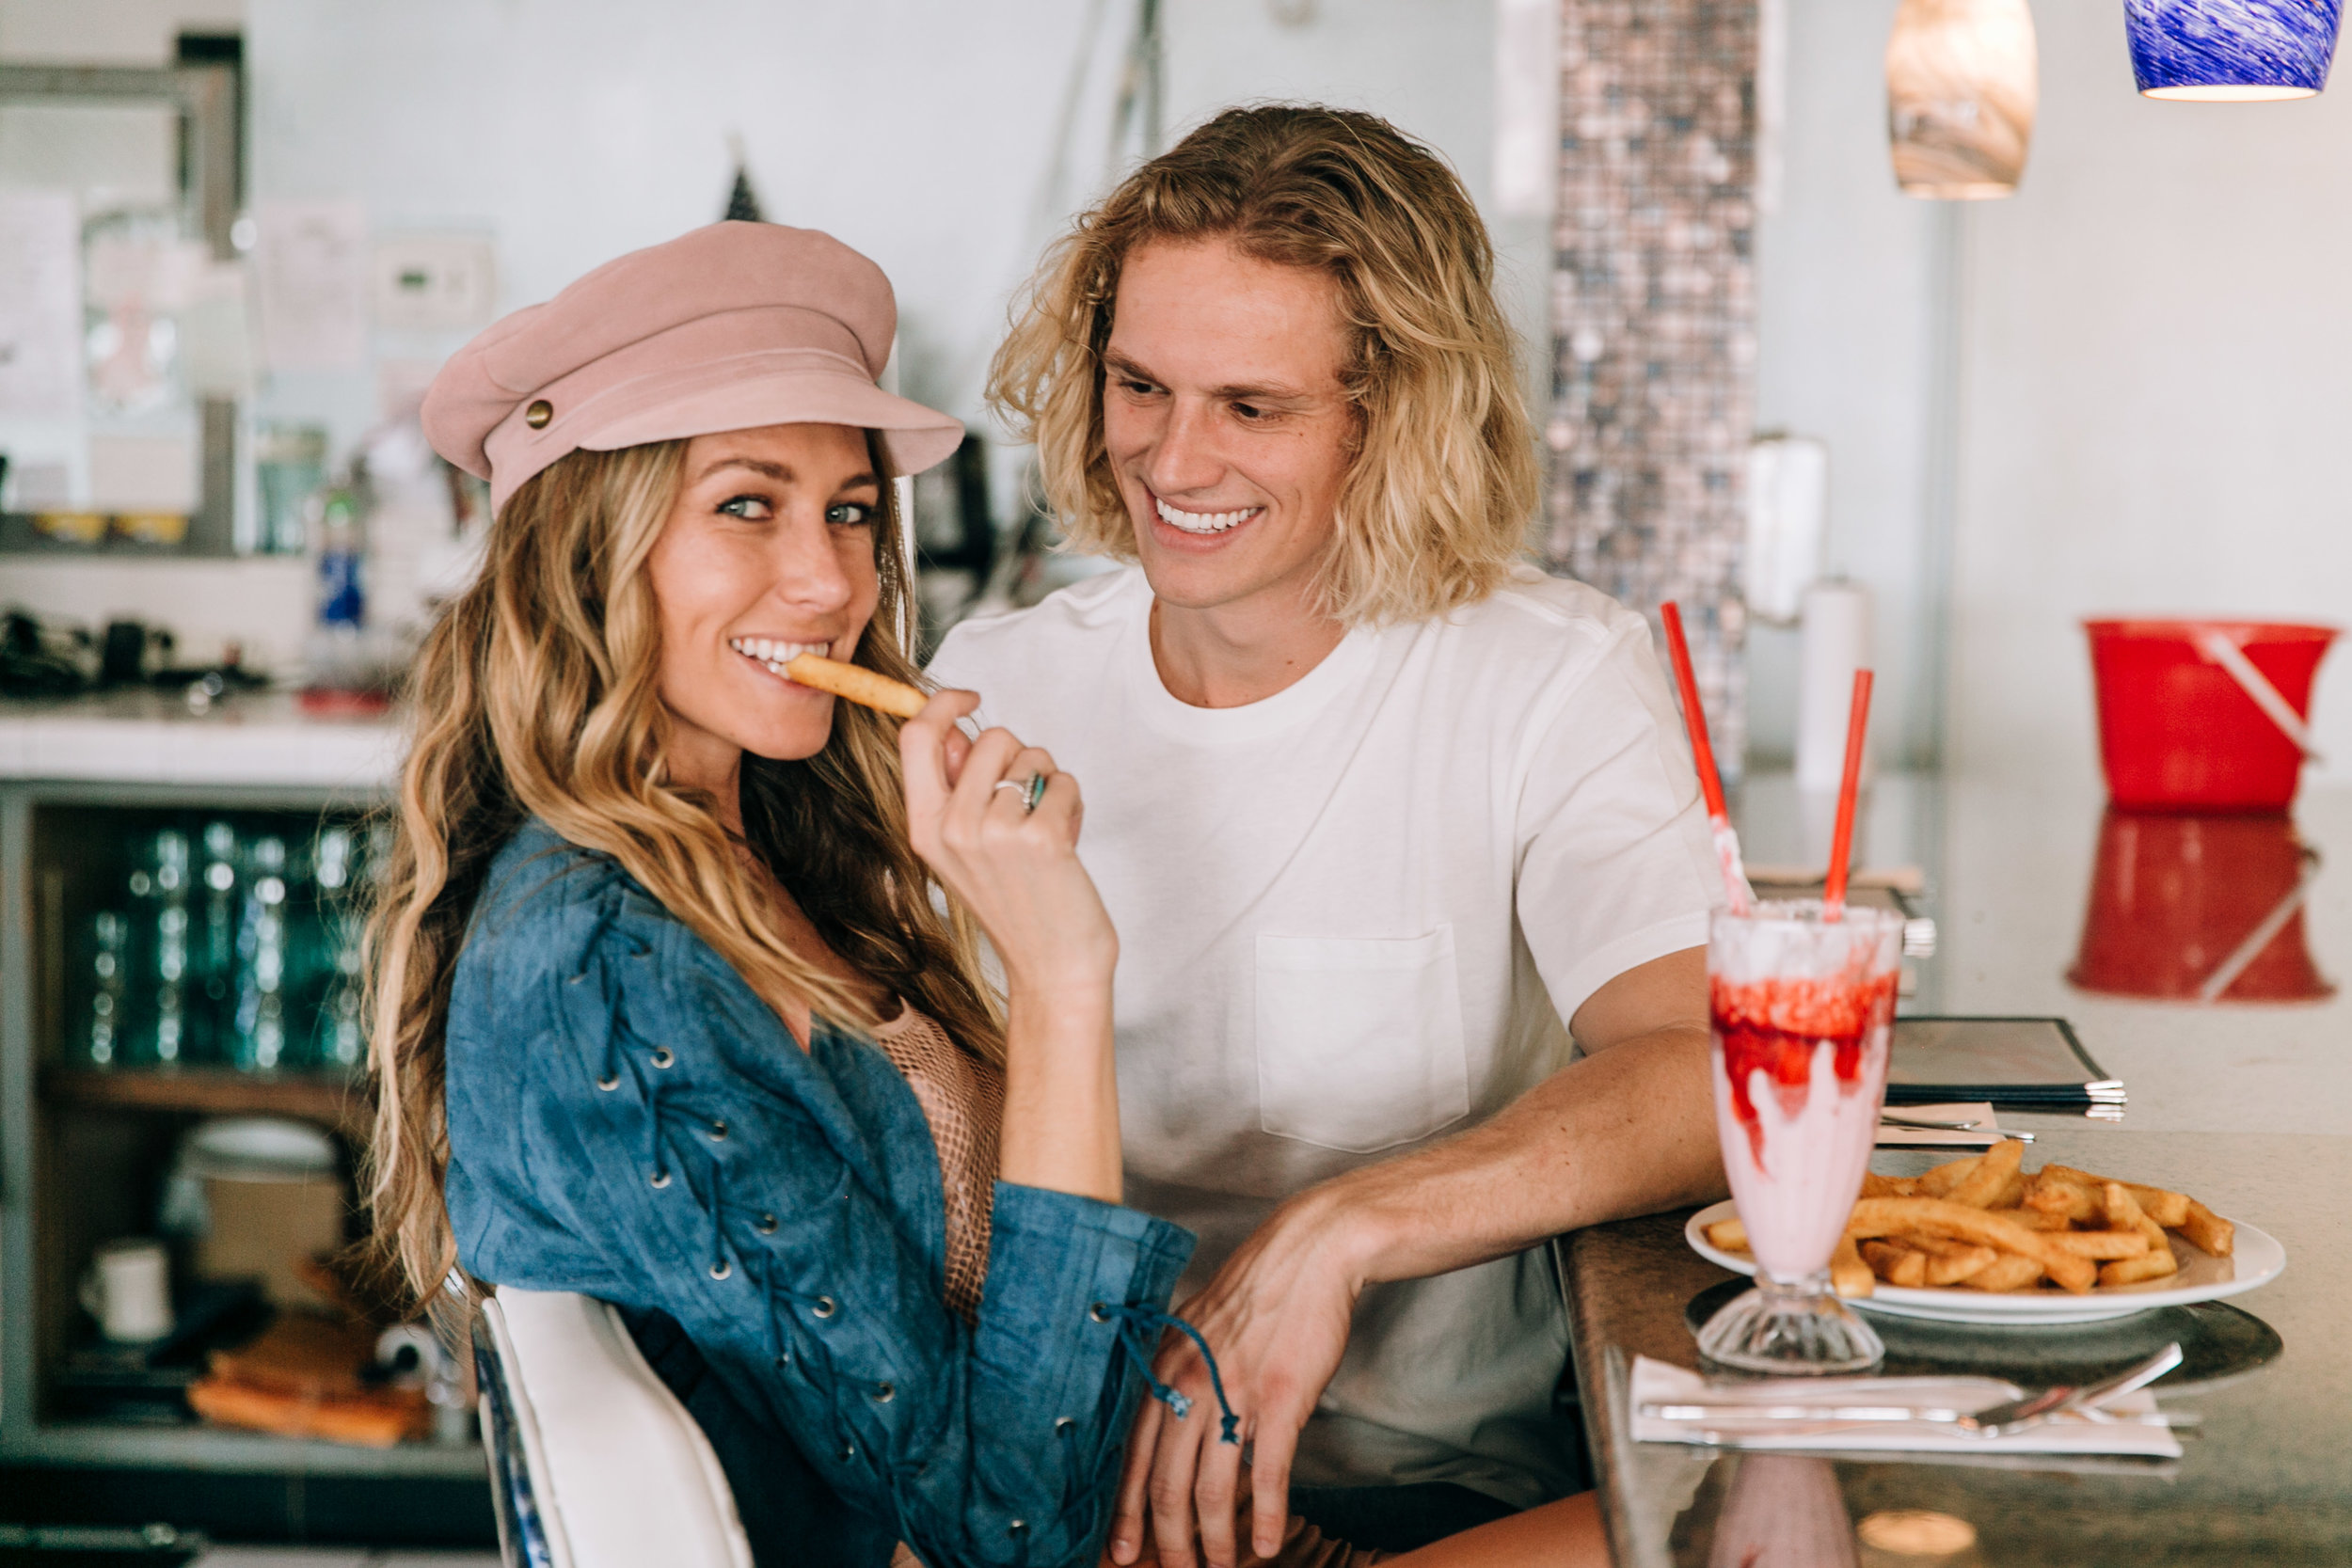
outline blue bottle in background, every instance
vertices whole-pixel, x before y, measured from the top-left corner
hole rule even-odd
[[[366,607],[363,570],[365,551],[364,504],[360,492],[354,483],[340,483],[321,489],[314,497],[310,526],[317,545],[318,616],[321,628],[357,633],[364,623]]]

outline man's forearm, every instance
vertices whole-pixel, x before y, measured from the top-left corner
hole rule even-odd
[[[1565,1230],[1721,1196],[1726,1190],[1714,1126],[1705,1027],[1676,1023],[1623,1042],[1558,1071],[1488,1121],[1441,1144],[1349,1173],[1302,1194],[1286,1208],[1332,1230],[1348,1251],[1351,1270],[1362,1283],[1429,1276],[1518,1252]]]

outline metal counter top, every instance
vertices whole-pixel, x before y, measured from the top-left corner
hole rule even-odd
[[[322,718],[304,712],[293,693],[268,690],[228,695],[199,716],[174,693],[138,689],[56,701],[0,700],[0,779],[167,785],[301,787],[368,794],[390,787],[405,746],[405,734],[390,720]]]

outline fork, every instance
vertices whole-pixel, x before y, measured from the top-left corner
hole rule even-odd
[[[2024,1431],[2071,1411],[2093,1409],[2146,1386],[2181,1364],[2184,1354],[2178,1342],[2172,1342],[2142,1362],[2103,1381],[2081,1387],[2054,1386],[2040,1393],[1965,1416],[1953,1424],[1973,1436],[2001,1437]]]

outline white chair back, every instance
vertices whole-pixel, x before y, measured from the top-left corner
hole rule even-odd
[[[501,1551],[506,1568],[752,1568],[751,1553],[725,1478],[701,1428],[644,1359],[611,1306],[580,1294],[501,1289],[482,1306],[473,1337]]]

